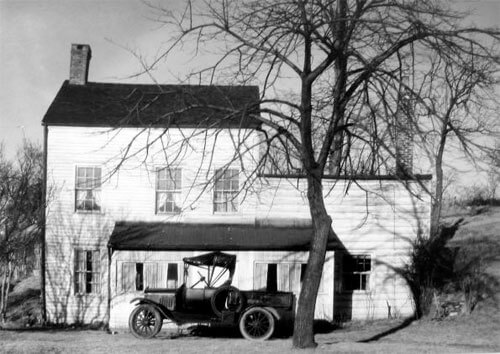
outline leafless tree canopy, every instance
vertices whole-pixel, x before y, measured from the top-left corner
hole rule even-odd
[[[5,156],[2,149],[0,149],[0,272],[1,279],[0,308],[0,315],[3,321],[6,314],[8,297],[13,274],[18,268],[27,267],[27,263],[36,262],[34,253],[36,248],[40,243],[40,231],[44,209],[42,199],[43,181],[42,152],[40,147],[26,141],[23,148],[19,150],[15,160],[10,162]]]
[[[142,74],[149,74],[154,80],[153,69],[180,53],[197,58],[203,57],[203,63],[188,73],[183,82],[194,83],[260,85],[259,112],[243,112],[261,122],[264,146],[257,165],[281,173],[299,170],[308,181],[308,197],[314,231],[310,255],[295,322],[294,346],[305,347],[315,345],[312,330],[314,307],[328,236],[332,229],[332,221],[325,210],[321,181],[325,174],[354,176],[361,173],[375,175],[398,172],[394,159],[398,154],[396,139],[401,128],[410,128],[423,136],[437,127],[455,132],[462,143],[464,134],[472,124],[469,115],[451,117],[441,110],[444,100],[453,100],[455,106],[467,109],[472,99],[472,87],[490,83],[499,58],[494,50],[500,36],[498,29],[481,29],[466,26],[465,14],[450,10],[444,2],[428,0],[401,1],[389,0],[277,0],[238,1],[210,0],[206,1],[189,1],[182,12],[173,12],[169,8],[150,4],[157,21],[166,27],[167,44],[154,60],[148,61],[138,55],[144,67]],[[435,89],[439,80],[438,89],[460,85],[461,90],[442,96]],[[241,114],[242,110],[225,109],[226,114]],[[421,120],[419,115],[425,108],[428,121]],[[194,109],[200,106],[197,101],[189,106]]]

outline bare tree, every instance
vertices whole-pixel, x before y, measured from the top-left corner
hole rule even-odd
[[[307,182],[307,195],[314,232],[294,326],[293,346],[303,348],[315,346],[313,331],[314,308],[325,256],[328,237],[332,232],[332,220],[325,209],[322,180],[325,173],[352,178],[358,172],[376,174],[399,172],[400,176],[411,177],[411,169],[394,167],[394,159],[399,153],[395,142],[397,127],[419,123],[413,119],[408,123],[410,104],[420,100],[419,92],[412,92],[410,98],[405,95],[410,88],[407,79],[417,65],[422,68],[430,66],[429,57],[435,56],[460,68],[465,64],[461,57],[476,57],[493,62],[497,60],[486,43],[499,41],[500,33],[496,30],[462,26],[465,14],[452,11],[441,3],[429,0],[407,1],[377,0],[296,0],[239,2],[223,0],[187,2],[185,10],[179,13],[152,5],[159,21],[165,25],[170,36],[160,55],[149,62],[140,56],[146,74],[153,76],[152,69],[164,61],[168,64],[170,57],[183,52],[194,57],[205,55],[201,68],[196,68],[184,79],[188,82],[258,84],[260,88],[260,100],[251,107],[233,109],[204,102],[192,101],[185,107],[195,109],[204,106],[218,109],[228,116],[243,114],[262,123],[262,153],[257,163],[258,168],[270,162],[280,171],[300,170]],[[238,139],[234,149],[242,148],[242,139]],[[242,157],[236,153],[234,159]]]
[[[488,197],[492,203],[497,197],[497,191],[500,184],[500,143],[497,142],[494,148],[489,151],[486,156],[488,166],[487,169],[487,181]]]
[[[29,142],[25,141],[23,147],[18,152],[16,160],[12,162],[7,160],[1,149],[0,152],[0,223],[1,227],[0,252],[1,276],[0,299],[0,314],[2,323],[5,319],[12,277],[17,268],[24,267],[28,256],[33,256],[33,251],[40,242],[40,231],[43,209],[42,197],[43,183],[42,152],[40,147]]]
[[[444,165],[448,159],[457,159],[458,155],[463,154],[472,163],[483,154],[489,150],[486,137],[493,135],[498,126],[494,121],[495,91],[495,76],[496,68],[490,60],[475,56],[474,53],[464,53],[462,57],[452,61],[442,57],[437,53],[431,58],[428,66],[416,74],[419,88],[412,88],[416,98],[414,115],[417,121],[413,130],[417,133],[416,138],[421,151],[425,151],[434,169],[435,181],[433,196],[431,223],[431,236],[439,231],[442,208],[444,189]]]

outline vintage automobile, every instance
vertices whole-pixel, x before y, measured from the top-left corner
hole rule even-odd
[[[292,292],[242,291],[231,285],[236,263],[236,256],[220,252],[213,252],[193,257],[183,258],[185,279],[188,274],[193,274],[193,267],[196,267],[197,281],[189,287],[184,283],[177,289],[146,288],[143,297],[133,299],[131,303],[137,303],[129,318],[129,326],[132,333],[138,338],[151,338],[158,334],[161,329],[164,320],[169,320],[178,325],[191,323],[196,324],[204,324],[238,326],[243,337],[252,340],[265,340],[271,337],[278,323],[285,324],[293,319],[294,308],[294,297]],[[224,278],[228,278],[219,286],[214,286]]]

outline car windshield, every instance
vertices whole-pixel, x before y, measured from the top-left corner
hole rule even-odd
[[[234,273],[236,261],[236,256],[220,252],[212,252],[197,256],[184,258],[185,270],[185,274],[187,281],[187,285],[191,287],[216,287],[222,285],[223,283],[230,284]]]

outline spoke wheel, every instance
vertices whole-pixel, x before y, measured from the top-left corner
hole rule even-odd
[[[152,305],[142,304],[135,308],[131,314],[129,320],[129,327],[133,335],[139,338],[145,338],[143,339],[151,338],[158,334],[161,329],[162,325],[162,318],[158,310]]]
[[[243,314],[240,320],[239,324],[239,328],[241,333],[246,339],[263,341],[269,339],[274,332],[275,322],[273,317],[271,313],[263,308],[257,307],[252,308]]]

